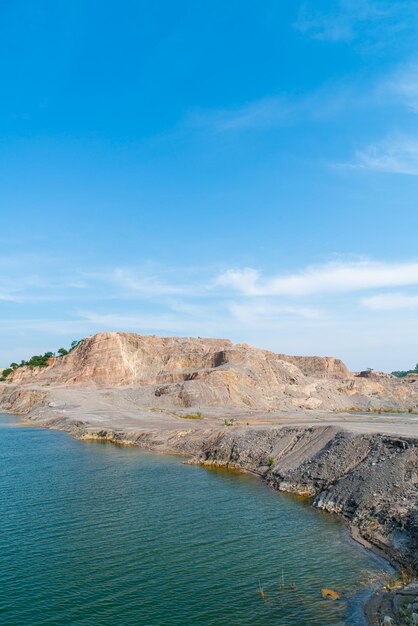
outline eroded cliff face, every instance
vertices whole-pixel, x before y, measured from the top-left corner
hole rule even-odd
[[[157,383],[164,379],[164,374],[183,380],[189,370],[210,368],[215,366],[219,353],[233,345],[228,340],[206,339],[194,339],[170,337],[141,336],[133,333],[99,333],[81,341],[77,347],[66,356],[52,359],[47,367],[31,369],[27,367],[20,368],[11,375],[11,381],[24,383],[29,382],[74,385],[89,383],[101,386],[114,386]]]
[[[85,339],[67,356],[51,359],[48,366],[43,368],[20,367],[8,377],[8,383],[29,386],[77,386],[114,387],[131,386],[144,389],[144,401],[149,406],[151,395],[156,406],[190,407],[197,406],[241,407],[272,410],[293,409],[396,409],[405,410],[418,408],[418,383],[414,380],[402,381],[390,377],[377,380],[353,376],[339,359],[328,357],[300,357],[283,355],[241,344],[235,345],[224,339],[211,339],[145,336],[129,333],[100,333]],[[0,397],[4,387],[0,384]]]
[[[351,376],[344,364],[338,359],[317,357],[295,357],[276,354],[268,351],[256,349],[246,344],[232,344],[229,340],[193,338],[143,336],[131,333],[100,333],[85,339],[69,354],[64,357],[50,359],[49,365],[45,368],[19,368],[9,378],[14,382],[24,382],[35,381],[40,384],[50,383],[74,385],[88,383],[105,386],[116,386],[134,384],[154,384],[180,382],[196,379],[214,372],[234,369],[241,370],[252,367],[254,371],[266,375],[269,383],[289,381],[295,382],[292,375],[312,376],[318,378],[347,378]]]

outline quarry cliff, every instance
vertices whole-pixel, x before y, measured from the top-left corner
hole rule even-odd
[[[46,367],[20,367],[9,376],[8,382],[22,386],[34,385],[38,387],[75,386],[102,388],[115,388],[128,387],[141,389],[144,405],[183,407],[201,406],[267,409],[376,410],[380,409],[415,410],[418,406],[418,383],[414,379],[403,381],[389,376],[385,378],[364,378],[352,374],[340,359],[332,357],[304,356],[290,356],[256,348],[246,344],[234,344],[226,339],[145,336],[131,333],[113,332],[96,334],[83,340],[66,356],[50,359]]]

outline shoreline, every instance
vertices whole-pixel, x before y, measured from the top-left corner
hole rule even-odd
[[[330,498],[325,485],[315,491],[308,480],[309,459],[325,450],[325,454],[332,454],[332,442],[339,437],[338,449],[347,437],[356,445],[355,439],[367,439],[365,435],[350,433],[334,426],[322,425],[283,426],[262,430],[256,427],[236,427],[220,429],[192,429],[125,431],[118,429],[97,429],[85,421],[49,415],[40,419],[27,413],[2,410],[21,419],[23,425],[63,431],[81,441],[101,441],[117,445],[130,446],[160,454],[173,454],[183,457],[185,463],[209,467],[214,466],[255,475],[272,489],[308,498],[313,506],[333,514],[343,521],[352,540],[388,563],[398,572],[411,565],[405,561],[405,554],[400,554],[391,546],[384,543],[378,533],[366,533],[357,520],[348,516],[346,510]],[[307,437],[321,440],[314,442],[313,448],[305,458],[298,458],[289,465],[289,457],[294,451],[287,440],[287,455],[282,455],[281,466],[270,462],[269,453],[280,440],[289,436],[296,441]],[[400,590],[393,592],[370,589],[370,596],[363,607],[368,624],[376,623],[376,615],[392,617],[393,601]],[[418,449],[418,440],[414,438],[395,439],[387,435],[369,435],[368,439],[396,441]],[[308,446],[306,440],[301,448]],[[268,440],[271,448],[265,445]],[[237,445],[240,451],[237,457]],[[286,475],[286,461],[288,466]]]
[[[288,489],[284,486],[277,487],[266,478],[266,468],[259,470],[254,467],[246,467],[232,462],[206,462],[195,456],[203,450],[196,449],[192,451],[175,446],[161,446],[161,440],[152,443],[154,436],[160,434],[164,440],[166,435],[173,435],[177,431],[148,431],[124,432],[119,430],[87,431],[84,429],[92,429],[91,425],[75,420],[63,421],[57,417],[50,420],[46,423],[37,420],[27,419],[25,413],[17,413],[0,408],[1,412],[21,419],[21,426],[33,427],[48,430],[55,430],[65,432],[79,441],[102,442],[118,446],[134,447],[157,454],[175,455],[184,458],[184,463],[198,465],[208,468],[217,467],[242,473],[247,473],[260,479],[268,486],[274,490],[304,498],[313,506],[316,498],[314,494],[295,491],[292,487]],[[340,511],[320,507],[316,507],[339,518],[349,530],[351,538],[363,547],[386,561],[396,570],[402,569],[402,563],[391,550],[387,550],[364,537],[357,526],[351,523],[349,519]],[[197,434],[193,429],[178,431],[182,435]],[[214,430],[209,432],[213,439],[225,433]],[[231,428],[226,434],[233,434],[237,429]],[[281,426],[277,429],[286,429],[286,426]],[[312,428],[320,428],[315,424]],[[345,432],[342,427],[339,432]],[[209,431],[203,431],[206,436]],[[410,439],[415,443],[414,438]]]
[[[259,511],[258,506],[254,504],[259,500],[267,503],[266,515],[256,516],[263,525],[263,531],[257,530],[258,526],[248,521],[246,525],[247,530],[246,535],[251,545],[255,545],[252,533],[258,537],[257,544],[260,540],[264,544],[270,541],[271,547],[276,555],[275,562],[284,563],[287,581],[294,580],[299,588],[303,586],[303,582],[306,578],[304,568],[300,569],[297,564],[297,559],[294,567],[288,572],[288,560],[283,556],[283,550],[289,550],[291,555],[299,555],[299,558],[303,558],[306,535],[299,532],[301,543],[297,543],[292,547],[293,542],[292,538],[293,534],[298,535],[299,519],[301,524],[305,524],[311,538],[307,547],[309,554],[315,553],[316,538],[323,537],[321,530],[323,529],[325,538],[323,548],[326,554],[329,544],[334,546],[331,556],[325,557],[323,562],[324,568],[320,570],[321,574],[309,579],[311,583],[305,591],[312,595],[312,601],[318,604],[318,611],[324,611],[344,615],[349,623],[356,616],[355,623],[366,624],[363,615],[363,603],[370,598],[370,591],[367,584],[369,577],[365,572],[371,572],[378,575],[380,569],[386,568],[385,564],[380,564],[380,559],[376,559],[352,539],[346,524],[341,524],[340,520],[333,520],[327,515],[319,515],[313,511],[306,499],[283,493],[280,499],[280,494],[276,494],[261,481],[260,476],[246,470],[247,479],[242,471],[216,469],[196,467],[194,471],[188,471],[183,456],[160,455],[137,448],[136,453],[133,447],[125,444],[118,444],[116,449],[111,445],[100,445],[100,442],[90,442],[83,454],[83,449],[78,440],[73,437],[68,438],[68,433],[64,431],[59,435],[58,431],[51,429],[48,436],[48,432],[42,433],[36,425],[10,414],[1,416],[5,431],[2,427],[6,441],[14,440],[13,448],[8,447],[11,454],[10,461],[13,462],[13,449],[19,449],[25,457],[28,453],[33,460],[44,456],[43,449],[47,459],[54,459],[64,466],[64,460],[67,454],[71,454],[71,458],[85,459],[86,464],[90,467],[90,454],[94,460],[91,467],[97,467],[95,460],[99,459],[99,465],[107,477],[120,474],[118,469],[120,462],[136,468],[142,473],[141,467],[157,469],[157,473],[161,472],[160,468],[166,468],[164,459],[168,459],[168,469],[177,466],[178,470],[173,470],[179,478],[178,484],[181,491],[188,488],[190,477],[192,486],[194,482],[194,477],[204,485],[211,485],[209,501],[206,490],[199,492],[206,503],[207,510],[211,516],[217,509],[216,502],[212,498],[212,489],[216,489],[216,483],[220,484],[219,493],[223,494],[224,484],[229,486],[229,496],[228,500],[232,498],[231,504],[226,506],[233,511],[230,524],[234,525],[234,519],[243,515],[249,520],[245,513],[246,509],[233,502],[235,496],[243,499],[243,503],[248,502],[249,510]],[[269,598],[274,605],[276,602],[272,588],[276,589],[276,583],[277,575],[269,575],[264,569],[272,553],[269,550],[260,561],[260,569],[259,574],[267,587]],[[350,583],[344,578],[335,574],[333,563],[339,563],[341,552],[345,555],[340,567],[348,560],[353,559],[354,564],[360,561],[361,565],[357,565],[356,575],[353,574],[350,567],[349,573]],[[335,606],[326,607],[328,603],[321,599],[320,586],[338,590],[342,595],[343,599]],[[122,471],[122,481],[119,481],[119,488],[116,493],[119,493],[118,501],[129,512],[133,503],[130,498],[128,503],[123,493],[123,485],[127,477]],[[240,530],[235,548],[237,557],[244,565],[245,571],[251,573],[251,560],[246,563],[242,559],[244,554],[241,550]],[[252,578],[252,585],[243,587],[245,596],[252,592],[257,581],[257,575]],[[285,525],[288,529],[283,538],[281,532],[276,528],[278,520],[277,515],[281,511],[280,526]],[[81,484],[89,483],[90,479],[85,477],[85,472],[82,464],[81,471],[78,475]],[[136,474],[135,483],[142,482],[141,474]],[[276,617],[280,620],[281,614],[279,607],[275,612]],[[322,550],[317,547],[316,551],[320,550],[316,557],[320,559]],[[57,458],[53,450],[57,449],[61,451]],[[146,482],[153,481],[152,476],[147,475]],[[131,494],[135,493],[141,498],[141,491],[135,490]],[[86,514],[88,517],[88,505],[83,498],[86,508]],[[165,487],[159,496],[164,498]],[[109,577],[113,576],[111,568],[108,572]],[[30,451],[33,444],[37,452]],[[220,540],[223,544],[223,535],[221,530]],[[213,562],[210,551],[207,556]],[[14,435],[7,434],[12,428]],[[174,532],[173,541],[176,542],[176,533]],[[30,468],[32,460],[29,465],[26,461],[26,466]],[[203,610],[206,604],[203,597]],[[295,622],[299,624],[296,613]],[[286,545],[281,548],[282,540]],[[44,476],[48,481],[48,473]],[[13,506],[13,498],[9,506]],[[123,614],[123,604],[120,608]],[[306,623],[312,623],[307,618]],[[93,532],[100,532],[100,528]],[[185,500],[189,502],[188,495]],[[143,461],[139,460],[144,455]],[[189,465],[189,470],[194,469]],[[38,496],[42,499],[42,493]],[[78,500],[81,506],[80,496]],[[16,606],[20,607],[20,601]],[[312,613],[312,619],[316,612]],[[114,453],[110,452],[113,447]],[[116,453],[119,448],[120,454]],[[180,548],[179,557],[182,553]],[[254,604],[257,606],[257,599]],[[59,471],[59,467],[54,468]],[[312,563],[316,563],[316,558]],[[71,440],[75,441],[72,445]],[[335,569],[339,570],[339,566]]]
[[[168,370],[166,356],[185,360],[184,347],[155,344],[155,338],[108,333],[85,339],[71,355],[54,361],[44,370],[19,371],[21,379],[0,384],[0,405],[4,411],[21,417],[28,425],[65,431],[77,439],[107,441],[114,444],[135,446],[152,452],[181,455],[190,463],[216,466],[254,473],[275,490],[310,497],[314,507],[336,515],[345,522],[354,541],[388,561],[400,572],[405,568],[416,577],[418,568],[418,476],[418,421],[416,415],[385,412],[414,406],[415,388],[389,381],[385,388],[380,381],[358,379],[346,372],[344,378],[322,377],[321,367],[336,364],[332,361],[302,358],[300,370],[273,354],[244,347],[228,347],[229,361],[223,352],[215,352],[207,363],[194,364],[192,375],[188,369],[183,377]],[[112,384],[109,379],[106,386],[96,384],[97,375],[116,376],[119,382],[129,372],[119,368],[128,354],[136,364],[139,355],[146,359],[148,342],[155,357],[161,359],[158,384],[153,371],[149,374],[154,384]],[[228,386],[245,374],[240,365],[242,357],[250,358],[260,378],[254,388],[262,395],[256,400],[252,386]],[[292,378],[281,392],[279,401],[272,403],[266,381],[273,371],[286,377],[292,369]],[[316,396],[323,390],[322,410],[305,400],[315,390]],[[117,356],[113,366],[97,370],[109,353]],[[384,609],[374,608],[374,615],[381,614],[383,618],[390,613],[383,596]],[[203,339],[205,353],[212,354],[214,347]],[[217,395],[226,386],[229,396]],[[201,344],[190,346],[187,350],[202,348]],[[302,386],[300,392],[296,389],[298,380]]]

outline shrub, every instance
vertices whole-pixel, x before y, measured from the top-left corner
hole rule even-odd
[[[185,414],[179,414],[178,417],[185,419],[203,419],[202,413],[199,411],[195,413]]]
[[[9,374],[14,370],[11,368],[7,368],[5,369],[4,369],[1,375],[0,380],[2,381],[6,380],[7,376],[11,375]]]
[[[38,367],[45,367],[48,365],[48,361],[55,356],[53,352],[49,351],[42,355],[36,355],[32,356],[29,360],[21,360],[20,364],[14,363],[16,362],[11,363],[10,367],[3,371],[2,375],[0,380],[4,380],[9,375],[11,371],[20,367],[27,366],[31,368]],[[65,348],[59,348],[57,353],[61,356],[64,356],[70,352],[83,340],[76,340],[72,342],[70,350],[66,350]]]

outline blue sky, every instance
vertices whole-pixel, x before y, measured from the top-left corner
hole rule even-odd
[[[0,310],[0,364],[70,344],[72,340],[100,331],[118,330],[167,335],[219,336],[281,352],[340,356],[351,368],[402,369],[418,362],[418,2],[405,0],[226,1],[50,0],[11,2],[0,3],[0,66],[2,93],[0,104]]]

